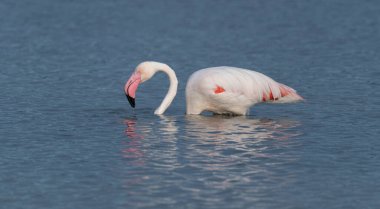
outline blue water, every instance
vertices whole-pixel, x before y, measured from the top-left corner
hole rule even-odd
[[[212,1],[205,0],[183,1],[131,1],[115,0],[105,1],[1,0],[0,8],[0,208],[100,208],[346,208],[380,208],[380,93],[380,22],[379,1],[330,0],[314,1]],[[188,76],[197,69],[223,65],[254,69],[294,88],[307,100],[303,103],[280,105],[258,105],[252,108],[248,117],[186,116],[184,90]],[[168,63],[176,72],[180,82],[177,97],[164,116],[154,116],[153,112],[167,91],[168,82],[164,73],[139,86],[135,111],[130,107],[123,92],[123,85],[136,65],[146,59]]]

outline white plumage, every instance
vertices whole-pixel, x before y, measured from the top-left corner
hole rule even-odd
[[[277,82],[265,75],[261,73],[249,70],[233,67],[222,67],[215,67],[198,70],[191,75],[186,86],[186,103],[187,107],[186,114],[199,114],[204,111],[209,111],[220,114],[246,115],[250,107],[257,103],[264,102],[280,103],[295,102],[302,100],[302,97],[297,94],[295,90],[283,84]],[[125,92],[130,102],[133,101],[134,106],[134,96],[138,84],[149,79],[158,71],[162,71],[167,74],[170,80],[170,85],[168,93],[160,106],[156,109],[155,114],[163,114],[172,101],[176,94],[177,88],[177,79],[175,73],[170,67],[165,64],[154,62],[142,62],[136,69],[134,73],[125,85]]]
[[[197,71],[190,76],[186,88],[187,110],[188,114],[197,114],[205,110],[220,114],[226,114],[230,113],[240,115],[244,115],[248,113],[249,107],[257,103],[264,102],[272,102],[276,103],[295,102],[303,99],[296,93],[295,90],[282,84],[278,83],[269,77],[261,73],[249,70],[233,67],[216,67],[208,68]],[[224,91],[220,93],[215,93],[218,87],[222,88]]]

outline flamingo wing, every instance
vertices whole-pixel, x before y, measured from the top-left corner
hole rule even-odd
[[[205,108],[207,110],[218,113],[231,112],[244,115],[248,111],[249,107],[257,103],[264,102],[284,103],[302,100],[295,90],[283,84],[277,82],[262,73],[244,69],[232,67],[216,67],[212,68],[208,68],[197,71],[190,77],[187,86],[186,93],[190,95],[188,99],[190,99],[191,95],[197,94],[197,98],[202,98],[197,103],[207,104]],[[187,103],[191,106],[191,101]]]

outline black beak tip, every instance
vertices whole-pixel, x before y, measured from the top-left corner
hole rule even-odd
[[[135,99],[126,94],[126,96],[130,104],[134,109],[135,107]]]

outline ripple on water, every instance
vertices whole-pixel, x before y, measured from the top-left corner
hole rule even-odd
[[[123,153],[128,160],[129,165],[141,170],[150,171],[144,179],[139,179],[145,184],[158,192],[168,192],[171,188],[162,185],[178,185],[175,190],[186,194],[187,198],[201,200],[210,202],[222,200],[218,195],[235,191],[248,192],[255,190],[265,189],[264,185],[279,183],[284,180],[285,176],[279,176],[278,173],[282,166],[296,160],[284,152],[285,150],[294,149],[297,143],[288,142],[296,139],[299,133],[294,129],[300,125],[298,121],[286,120],[255,119],[248,117],[189,116],[175,116],[171,117],[161,116],[154,117],[152,125],[152,117],[146,120],[131,118],[125,119],[127,143]],[[171,201],[178,201],[175,194]],[[153,186],[145,181],[151,182]]]

